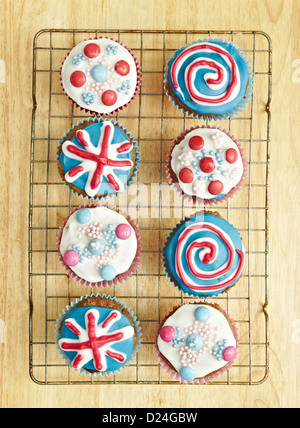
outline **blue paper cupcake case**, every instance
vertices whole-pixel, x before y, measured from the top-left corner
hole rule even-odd
[[[187,115],[197,119],[206,119],[210,121],[213,120],[226,120],[233,117],[238,115],[246,106],[250,99],[253,91],[254,83],[254,74],[252,70],[251,66],[244,52],[237,46],[232,42],[226,39],[218,38],[213,38],[209,37],[207,38],[199,39],[190,43],[187,43],[183,48],[177,49],[175,53],[171,56],[165,68],[164,77],[164,87],[166,94],[175,107],[177,107],[182,113],[186,113]],[[168,75],[169,73],[169,66],[170,62],[174,59],[178,50],[184,49],[187,47],[200,42],[210,42],[227,43],[233,46],[245,62],[248,70],[249,77],[246,91],[242,100],[235,108],[228,112],[222,114],[204,113],[196,113],[188,110],[188,107],[185,108],[179,105],[171,92],[170,94],[167,88],[167,83],[169,83]]]
[[[131,310],[121,301],[109,295],[102,294],[92,294],[83,296],[77,299],[69,305],[64,309],[62,314],[60,314],[58,319],[57,319],[54,333],[56,346],[59,353],[67,365],[74,370],[82,374],[93,377],[101,377],[113,375],[130,364],[134,358],[139,349],[141,345],[142,339],[142,334],[140,324],[137,318]],[[60,337],[59,329],[62,322],[66,315],[76,308],[80,302],[91,297],[99,297],[114,301],[119,304],[129,312],[132,321],[134,326],[135,334],[137,337],[137,341],[131,355],[125,363],[118,369],[114,371],[104,371],[90,372],[84,369],[85,368],[77,369],[72,367],[72,362],[61,349],[58,344]]]
[[[78,126],[84,123],[89,122],[99,123],[109,121],[115,126],[117,126],[122,129],[125,134],[129,137],[132,142],[134,146],[135,152],[135,166],[133,171],[130,177],[127,182],[124,186],[124,191],[133,183],[137,175],[138,170],[140,165],[140,155],[138,143],[135,140],[130,131],[117,121],[111,119],[107,119],[94,117],[90,117],[83,120],[74,125],[65,133],[60,142],[56,153],[57,157],[57,166],[60,160],[59,149],[66,140],[71,131]],[[62,179],[63,183],[72,191],[72,193],[89,200],[104,200],[110,197],[118,196],[118,193],[114,192],[105,194],[99,197],[96,196],[92,197],[86,194],[86,195],[79,193],[74,189],[69,186],[69,183]]]
[[[168,264],[166,252],[167,247],[172,239],[173,234],[179,229],[180,229],[183,224],[190,220],[197,215],[202,214],[211,213],[205,211],[203,212],[196,212],[190,216],[188,216],[181,220],[170,232],[166,238],[162,251],[162,265],[166,276],[169,280],[178,290],[184,294],[194,298],[206,300],[208,298],[213,298],[218,296],[223,293],[226,293],[230,288],[236,284],[242,275],[242,272],[238,279],[230,286],[224,290],[215,293],[211,292],[209,294],[193,293],[182,289],[180,285],[173,279],[168,268]]]

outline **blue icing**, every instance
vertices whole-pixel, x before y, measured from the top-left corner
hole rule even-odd
[[[183,291],[195,295],[205,295],[209,296],[219,294],[237,281],[239,277],[234,281],[220,290],[205,291],[205,292],[191,289],[181,280],[176,271],[175,256],[179,237],[184,230],[189,226],[198,222],[203,222],[210,223],[217,226],[229,236],[233,244],[235,250],[244,251],[243,244],[238,231],[229,223],[225,220],[212,214],[206,214],[202,215],[196,215],[182,224],[176,231],[172,238],[168,242],[165,252],[168,264],[168,269],[176,284],[180,286]],[[229,271],[221,276],[214,279],[202,279],[195,276],[190,272],[187,260],[185,256],[188,246],[199,237],[213,238],[218,246],[218,253],[215,260],[208,264],[203,263],[199,258],[200,248],[195,251],[194,261],[197,267],[203,271],[208,272],[221,268],[227,262],[229,253],[227,247],[220,237],[216,235],[213,231],[205,230],[199,230],[187,239],[183,247],[181,264],[189,279],[193,280],[199,286],[204,286],[215,285],[229,278],[237,269],[240,263],[240,257],[236,252],[232,266]]]
[[[175,94],[183,104],[184,104],[191,110],[204,114],[223,114],[232,110],[241,103],[245,95],[249,78],[249,74],[248,67],[245,61],[232,44],[222,42],[208,41],[208,43],[218,45],[226,49],[228,53],[232,56],[236,63],[240,74],[240,89],[238,94],[232,101],[226,102],[222,105],[218,105],[214,104],[210,105],[201,105],[192,100],[185,85],[184,74],[186,66],[193,62],[200,54],[193,54],[183,62],[179,70],[178,77],[178,83],[182,93],[172,87],[171,70],[172,65],[176,59],[186,47],[184,47],[176,51],[175,55],[169,62],[169,66],[168,79]],[[216,90],[210,89],[203,78],[203,77],[206,72],[217,74],[217,71],[210,69],[201,69],[196,72],[194,84],[198,91],[205,96],[221,95],[229,87],[231,76],[231,72],[229,67],[225,60],[220,55],[216,53],[201,52],[201,57],[217,60],[219,64],[223,65],[227,72],[227,78],[222,87]]]
[[[103,125],[104,121],[102,122],[98,122],[91,124],[83,129],[88,132],[92,143],[95,147],[98,145],[101,129]],[[81,164],[81,162],[70,158],[65,155],[62,150],[60,155],[60,159],[62,167],[65,173],[69,171],[73,168]],[[115,144],[120,143],[128,139],[128,137],[123,130],[115,126],[114,127],[114,133],[113,138],[111,144]],[[115,191],[110,185],[107,179],[103,176],[102,182],[100,186],[97,191],[97,194],[108,194],[115,193]],[[86,172],[73,182],[72,184],[80,189],[84,191],[86,183],[89,174],[90,173]],[[125,186],[129,178],[131,170],[126,171],[117,168],[113,171],[123,183]],[[126,153],[122,153],[117,156],[117,159],[128,159],[132,160],[132,151]],[[71,140],[75,145],[82,149],[81,145],[75,135]]]
[[[62,339],[78,339],[78,336],[65,325],[65,321],[71,318],[75,319],[78,324],[85,329],[85,313],[91,309],[95,309],[100,313],[98,324],[101,324],[108,316],[112,310],[111,308],[105,308],[93,306],[88,306],[86,307],[79,307],[74,309],[65,317],[60,337]],[[132,353],[134,340],[134,334],[133,336],[125,340],[120,341],[111,345],[111,349],[124,353],[126,356],[125,363]],[[121,318],[113,323],[106,333],[112,332],[127,326],[131,326],[129,319],[121,313]],[[124,363],[120,363],[106,355],[107,371],[114,371],[119,369]],[[71,362],[76,357],[77,353],[76,351],[63,351],[70,360]],[[95,370],[95,367],[93,363],[93,358],[88,363],[84,365],[84,369]]]

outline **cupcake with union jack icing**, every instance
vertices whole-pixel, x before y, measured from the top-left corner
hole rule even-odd
[[[63,313],[58,318],[55,329],[55,341],[60,354],[67,364],[75,370],[90,376],[108,376],[114,374],[130,363],[136,354],[141,344],[141,331],[138,320],[131,310],[122,302],[110,296],[98,295],[88,295],[76,300],[64,309]]]
[[[132,183],[136,175],[138,168],[140,159],[138,146],[134,138],[129,131],[116,121],[106,119],[90,118],[73,126],[64,136],[60,142],[57,153],[58,171],[63,181],[75,192],[83,197],[92,198],[103,198],[109,196],[116,196]]]
[[[227,119],[239,114],[245,107],[253,91],[253,73],[250,65],[244,53],[232,42],[216,38],[208,38],[196,41],[177,50],[170,59],[165,70],[164,83],[166,93],[175,106],[183,112],[196,118],[204,118],[210,120]]]
[[[196,214],[181,221],[171,232],[167,238],[163,250],[163,265],[167,276],[173,284],[182,292],[195,297],[212,297],[228,291],[232,287],[237,283],[243,271],[245,263],[245,249],[238,230],[217,213],[208,211]]]
[[[155,342],[155,349],[159,362],[163,368],[173,379],[182,383],[193,383],[202,384],[211,382],[230,368],[237,356],[237,352],[239,345],[238,334],[236,326],[234,322],[231,318],[219,305],[205,302],[194,303],[196,302],[176,307],[162,320],[159,326]]]
[[[74,46],[65,59],[61,68],[61,83],[64,91],[69,98],[75,105],[81,109],[96,115],[106,115],[114,113],[128,105],[134,98],[139,89],[141,82],[141,68],[134,54],[125,46],[121,43],[105,37],[101,37],[93,39],[85,40]]]
[[[244,183],[247,171],[247,161],[243,149],[232,134],[223,129],[203,125],[202,127],[197,126],[183,132],[176,138],[171,146],[167,161],[167,174],[169,182],[174,189],[185,199],[197,205],[210,205],[222,203],[232,197],[240,190]]]

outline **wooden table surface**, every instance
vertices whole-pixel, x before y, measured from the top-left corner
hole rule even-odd
[[[0,98],[2,148],[0,179],[2,184],[1,225],[1,259],[0,318],[1,322],[0,347],[0,387],[1,407],[193,407],[293,407],[299,405],[300,366],[299,362],[300,340],[300,293],[298,289],[300,270],[298,261],[299,248],[297,244],[300,209],[298,203],[300,170],[299,156],[300,110],[300,51],[299,34],[300,0],[188,0],[152,0],[50,0],[2,0],[0,6]],[[43,28],[71,29],[76,28],[167,30],[262,30],[271,37],[273,45],[273,67],[270,190],[270,227],[269,312],[270,320],[269,375],[261,385],[221,385],[193,387],[178,385],[38,385],[29,377],[28,324],[28,208],[32,99],[31,95],[32,69],[32,44],[34,35]]]

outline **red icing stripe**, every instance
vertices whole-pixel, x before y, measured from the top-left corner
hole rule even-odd
[[[107,176],[109,183],[111,186],[112,187],[113,187],[117,192],[120,188],[117,182],[114,178],[112,174],[108,174]]]
[[[80,166],[77,166],[70,170],[68,173],[70,177],[73,177],[84,170],[84,168],[83,167],[79,165]]]
[[[84,134],[83,131],[79,130],[76,133],[76,137],[82,146],[87,147],[88,145],[88,144],[84,138]]]
[[[118,148],[117,151],[119,153],[121,153],[126,152],[130,150],[133,144],[131,143],[133,142],[127,142],[129,143],[125,143]]]
[[[81,333],[79,329],[77,329],[77,328],[74,324],[69,321],[66,321],[65,324],[68,328],[78,336],[80,336]]]
[[[83,357],[81,354],[78,354],[74,360],[73,362],[73,366],[74,368],[78,368],[79,363],[82,361]]]
[[[116,352],[114,352],[107,350],[106,353],[108,356],[120,362],[124,362],[125,360],[124,356]]]
[[[102,325],[102,328],[106,328],[110,322],[116,318],[117,318],[118,315],[117,312],[112,312],[105,320]]]

